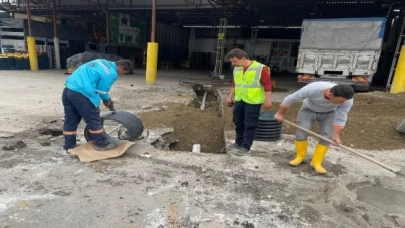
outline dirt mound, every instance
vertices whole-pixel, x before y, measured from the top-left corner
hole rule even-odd
[[[374,93],[356,94],[354,101],[354,105],[349,115],[349,119],[343,137],[343,142],[348,145],[352,144],[355,148],[370,149],[399,149],[405,147],[405,137],[395,130],[396,125],[405,117],[405,94],[392,94],[380,92],[372,92]]]
[[[209,105],[208,109],[203,110],[196,108],[183,105],[185,104],[169,103],[161,104],[167,107],[166,111],[156,112],[149,112],[138,114],[143,123],[145,128],[149,129],[170,127],[174,128],[173,136],[177,138],[180,142],[173,144],[170,148],[171,150],[182,151],[191,151],[194,144],[201,144],[201,152],[212,153],[224,153],[225,142],[224,141],[224,123],[223,119],[219,117],[218,110],[213,108]],[[189,105],[195,106],[195,101]],[[210,104],[213,102],[207,102]]]
[[[343,144],[351,147],[362,149],[388,150],[405,148],[405,137],[395,130],[396,125],[405,117],[405,94],[392,94],[381,92],[366,93],[356,94],[354,100],[354,105],[349,115],[347,124],[342,136],[342,140]],[[163,105],[171,107],[163,112],[148,113],[140,114],[141,118],[144,122],[146,128],[157,128],[171,126],[175,126],[175,132],[179,132],[185,145],[174,149],[190,151],[193,143],[209,143],[216,142],[218,138],[223,136],[222,129],[229,130],[233,130],[234,126],[232,120],[232,108],[224,107],[224,118],[223,122],[219,119],[216,111],[212,110],[202,111],[198,109],[187,107],[182,104],[165,104]],[[297,117],[298,111],[301,107],[301,103],[296,103],[290,107],[286,114],[286,119],[295,121]],[[284,123],[283,128],[283,134],[295,134],[296,129]],[[281,103],[274,102],[272,108],[268,110],[264,109],[261,111],[267,111],[276,112]],[[206,149],[211,151],[218,150],[223,147],[222,142]],[[319,126],[315,124],[313,130],[318,132]]]
[[[404,148],[405,144],[405,137],[395,130],[396,125],[405,117],[405,94],[393,94],[381,92],[366,93],[356,94],[354,100],[354,105],[349,114],[347,124],[342,136],[342,140],[343,144],[352,147],[362,149],[387,150],[398,149]],[[297,115],[302,103],[296,103],[290,107],[286,114],[286,120],[296,121]],[[225,130],[234,130],[232,120],[232,109],[225,107]],[[283,133],[288,134],[295,134],[296,129],[284,123],[283,128]],[[280,104],[274,101],[273,106],[270,110],[262,110],[276,112]],[[316,123],[313,129],[318,132],[318,126]]]
[[[355,102],[359,104],[383,104],[389,102],[390,102],[394,105],[403,103],[403,102],[405,98],[405,93],[393,94],[388,93],[384,92],[376,91],[375,92],[365,93],[356,94],[355,97]]]
[[[173,123],[174,127],[174,135],[178,137],[180,143],[177,143],[170,149],[178,151],[191,151],[193,144],[201,144],[201,151],[211,153],[224,153],[225,146],[224,139],[223,120],[217,116],[217,112],[208,110],[201,110],[184,106],[178,109],[176,117]]]
[[[105,59],[111,61],[115,61],[122,60],[123,58],[115,54],[111,54],[101,53],[90,50],[85,52],[76,54],[68,58],[67,59],[67,66],[70,67],[77,68],[84,64],[93,60],[100,59]]]

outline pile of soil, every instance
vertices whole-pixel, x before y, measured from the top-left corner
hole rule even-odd
[[[155,112],[146,112],[138,114],[138,116],[142,121],[145,129],[155,129],[173,127],[173,123],[176,117],[182,113],[177,113],[177,112],[181,107],[185,107],[185,105],[184,104],[176,103],[165,103],[163,104],[156,104],[156,107],[163,106],[165,107],[165,109],[161,111]]]
[[[349,145],[353,143],[354,147],[365,149],[384,149],[388,150],[393,149],[402,149],[405,145],[405,137],[394,129],[402,119],[405,118],[405,94],[393,94],[381,92],[373,92],[371,93],[357,94],[354,99],[354,105],[351,112],[349,114],[347,125],[343,137],[344,142]]]
[[[347,123],[342,136],[342,141],[344,145],[360,149],[385,150],[402,149],[405,145],[405,137],[394,129],[400,121],[405,117],[405,94],[393,94],[382,92],[372,92],[356,94],[354,100],[354,105],[349,114]],[[179,137],[180,143],[172,148],[178,150],[191,151],[193,143],[200,143],[204,152],[213,152],[217,153],[223,150],[224,146],[223,137],[223,130],[234,130],[234,126],[232,120],[232,108],[224,106],[224,115],[223,119],[219,118],[217,110],[213,109],[205,110],[190,107],[180,104],[173,103],[171,104],[162,104],[169,107],[166,111],[140,114],[140,117],[144,123],[145,128],[155,128],[174,127],[175,134]],[[296,121],[297,115],[302,103],[296,103],[290,107],[286,114],[286,119]],[[295,134],[296,129],[284,123],[283,128],[283,134]],[[272,109],[264,109],[261,111],[276,112],[280,104],[274,101]],[[315,124],[313,130],[318,133],[319,126]]]
[[[342,140],[343,144],[352,147],[361,149],[384,150],[402,149],[405,145],[405,137],[396,131],[395,128],[400,121],[405,117],[405,94],[393,94],[382,92],[372,92],[370,93],[364,93],[356,94],[354,98],[354,104],[348,116],[348,120],[342,136]],[[286,119],[296,122],[297,115],[302,103],[296,103],[290,107],[286,113]],[[234,128],[232,121],[232,109],[225,106],[225,130],[233,130]],[[283,134],[295,134],[296,129],[284,123],[283,128]],[[276,112],[280,103],[274,102],[272,108],[268,110],[263,109],[262,111]],[[318,125],[315,123],[313,130],[318,133]]]
[[[207,111],[183,106],[183,107],[177,110],[177,114],[173,124],[174,126],[174,135],[179,139],[179,143],[175,144],[171,148],[172,150],[181,151],[191,151],[193,144],[201,144],[201,152],[214,153],[224,153],[225,151],[223,119],[219,118],[218,113],[214,111],[208,110]]]
[[[171,103],[162,104],[167,107],[166,111],[142,113],[139,116],[143,123],[145,128],[150,129],[163,128],[170,127],[174,128],[173,136],[177,138],[180,141],[170,147],[171,150],[182,151],[191,151],[194,144],[201,144],[201,152],[210,153],[225,153],[224,130],[224,123],[223,118],[219,118],[218,109],[213,108],[215,103],[214,101],[208,103],[209,108],[203,110],[196,108],[183,105],[185,104]],[[196,105],[193,103],[189,105]]]

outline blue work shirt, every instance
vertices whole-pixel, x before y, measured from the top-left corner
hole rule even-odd
[[[104,101],[108,101],[111,99],[108,93],[111,88],[113,84],[118,78],[117,67],[115,63],[104,59],[97,59],[84,64],[78,68],[67,78],[65,83],[66,87],[83,95],[89,99],[97,108],[100,104],[100,98]]]

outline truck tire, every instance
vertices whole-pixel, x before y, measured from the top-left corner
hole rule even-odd
[[[370,85],[361,86],[355,85],[354,84],[353,89],[357,92],[369,92],[370,90]]]
[[[101,115],[102,124],[103,124],[105,120],[111,120],[123,125],[127,130],[128,134],[128,140],[132,142],[136,140],[142,135],[144,128],[142,121],[135,115],[131,113],[123,111],[117,111],[115,114],[111,113],[106,114],[102,116]],[[88,128],[87,129],[87,125],[84,130],[84,135],[87,142],[92,141],[92,138]]]

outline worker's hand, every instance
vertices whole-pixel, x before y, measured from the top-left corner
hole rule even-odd
[[[340,139],[340,137],[336,136],[335,135],[332,139],[333,142],[332,145],[337,146],[341,145],[342,143]]]
[[[110,101],[103,101],[103,103],[108,109],[112,103],[112,100],[108,100]]]
[[[270,99],[269,101],[266,100],[263,105],[264,107],[264,108],[268,109],[272,107],[272,103]]]
[[[282,122],[284,118],[284,115],[279,113],[280,112],[277,112],[274,117],[277,121]]]
[[[232,97],[227,97],[225,101],[225,105],[229,106],[227,107],[232,107],[234,105],[234,101],[233,101]]]

